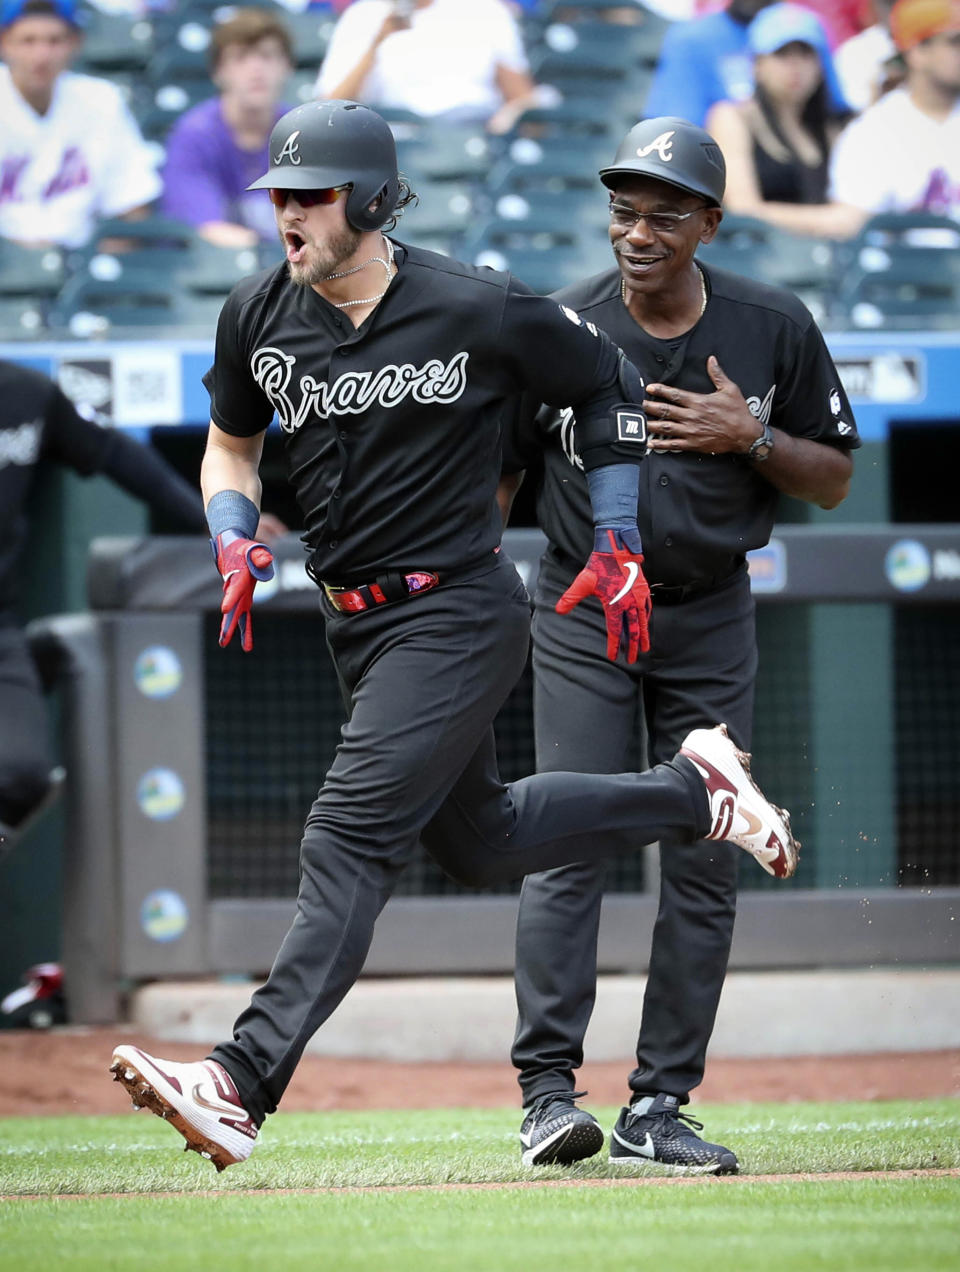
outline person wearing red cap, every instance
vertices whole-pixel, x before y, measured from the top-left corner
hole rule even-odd
[[[960,219],[960,0],[897,0],[890,14],[890,31],[908,69],[903,85],[885,95],[843,131],[834,149],[831,168],[831,192],[833,199],[860,209],[865,216],[888,211],[924,211]]]

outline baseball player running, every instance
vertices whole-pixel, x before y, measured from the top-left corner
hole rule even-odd
[[[793,295],[696,262],[694,252],[716,234],[724,188],[724,160],[711,135],[679,118],[654,118],[633,127],[600,177],[609,192],[610,236],[616,263],[610,270],[556,293],[556,299],[605,332],[639,365],[657,367],[642,404],[651,430],[648,456],[640,470],[638,517],[652,599],[649,650],[633,665],[596,656],[602,617],[593,601],[562,619],[554,609],[590,544],[592,531],[587,488],[575,450],[576,427],[566,412],[525,413],[507,459],[515,468],[545,447],[537,516],[550,541],[541,565],[533,624],[537,758],[539,770],[623,771],[643,717],[650,764],[673,755],[687,732],[722,718],[739,746],[749,748],[757,658],[754,611],[744,553],[768,542],[780,492],[832,509],[847,493],[858,434],[838,375],[810,313]],[[732,1173],[738,1169],[735,1153],[698,1137],[701,1125],[680,1111],[701,1079],[725,973],[735,916],[738,855],[726,846],[667,839],[660,844],[661,885],[629,1107],[624,1108],[610,1138],[610,1162],[628,1167],[650,1163],[685,1171]],[[512,1052],[524,1098],[522,1158],[529,1165],[574,1161],[600,1151],[605,1136],[593,1116],[576,1105],[572,1073],[583,1063],[583,1039],[595,999],[597,934],[606,867],[595,855],[591,861],[525,879],[521,897],[515,967],[520,1023]]]
[[[178,1065],[121,1045],[110,1067],[135,1101],[166,1118],[220,1169],[248,1157],[264,1118],[275,1110],[308,1040],[346,994],[362,968],[377,917],[420,840],[452,877],[477,887],[664,839],[685,842],[724,832],[779,876],[792,873],[798,852],[786,816],[763,798],[722,726],[693,730],[676,755],[641,776],[541,775],[505,787],[497,772],[492,721],[522,671],[528,646],[529,600],[513,566],[499,550],[501,522],[495,496],[501,468],[501,417],[521,390],[577,411],[580,452],[598,509],[593,549],[564,604],[595,594],[603,603],[609,656],[635,657],[644,639],[648,598],[636,525],[636,491],[643,451],[642,379],[606,335],[505,275],[460,264],[385,236],[411,195],[398,176],[393,135],[380,115],[354,102],[336,101],[301,105],[278,121],[270,140],[270,170],[253,185],[269,190],[287,262],[239,284],[223,307],[208,384],[213,416],[201,475],[208,520],[224,587],[221,645],[239,629],[243,648],[252,646],[250,611],[254,586],[272,573],[271,552],[254,540],[263,434],[276,411],[285,437],[290,473],[304,511],[309,573],[320,584],[327,638],[349,713],[338,751],[305,822],[297,914],[269,976],[226,1040],[204,1061]]]

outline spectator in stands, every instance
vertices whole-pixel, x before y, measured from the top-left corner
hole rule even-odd
[[[835,51],[835,64],[844,94],[852,110],[860,113],[903,79],[905,68],[890,31],[889,20],[894,0],[872,0],[870,7],[875,19],[874,23],[841,44]]]
[[[907,66],[904,84],[888,93],[845,128],[836,145],[831,162],[831,192],[833,199],[857,209],[862,219],[876,213],[922,211],[960,219],[960,0],[897,0],[890,15],[890,30]]]
[[[540,92],[531,77],[517,21],[502,0],[431,0],[355,0],[339,18],[315,87],[318,98],[358,100],[382,109],[401,108],[423,116],[485,125],[491,133],[506,133],[524,111],[540,102]]]
[[[726,156],[728,178],[725,211],[756,217],[796,233],[844,238],[857,231],[862,219],[849,207],[827,203],[828,162],[830,149],[845,119],[828,110],[823,61],[830,56],[825,29],[813,12],[794,3],[775,3],[762,10],[748,27],[748,47],[753,59],[754,93],[744,101],[715,103],[708,114],[708,128]]]
[[[74,0],[1,0],[0,11],[0,105],[0,236],[31,245],[83,246],[91,236],[97,216],[137,218],[160,193],[162,186],[150,153],[117,87],[106,80],[73,73],[67,69],[82,44]]]
[[[645,116],[677,116],[704,127],[710,108],[720,100],[739,101],[749,97],[753,90],[751,58],[747,44],[747,29],[752,20],[772,0],[732,0],[722,12],[714,12],[687,22],[679,22],[667,29],[660,57],[645,107]],[[846,107],[829,52],[824,61],[824,76],[831,110],[842,110]]]
[[[245,7],[214,27],[210,47],[211,77],[220,91],[219,96],[197,104],[178,120],[167,139],[163,205],[166,214],[197,226],[199,234],[216,244],[229,247],[245,247],[275,241],[276,231],[271,204],[246,188],[268,165],[267,142],[274,124],[290,107],[281,100],[295,61],[290,33],[277,13]]]

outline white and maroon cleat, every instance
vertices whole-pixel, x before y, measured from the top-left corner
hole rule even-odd
[[[212,1161],[218,1172],[249,1157],[257,1137],[257,1128],[242,1104],[234,1083],[221,1064],[208,1059],[199,1062],[179,1063],[155,1058],[135,1046],[125,1045],[115,1048],[110,1070],[129,1093],[135,1108],[145,1107],[174,1126],[186,1140],[186,1151],[191,1149]]]
[[[698,729],[691,732],[684,741],[679,752],[695,765],[705,784],[710,805],[711,827],[706,839],[730,841],[751,854],[766,872],[780,879],[790,878],[797,869],[801,844],[792,836],[789,814],[768,801],[750,775],[750,756],[736,748],[723,723],[710,729]]]

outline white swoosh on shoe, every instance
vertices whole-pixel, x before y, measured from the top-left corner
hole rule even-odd
[[[632,1154],[651,1159],[655,1159],[655,1148],[650,1134],[646,1133],[643,1143],[637,1144],[625,1139],[614,1131],[613,1134],[619,1144],[628,1149]]]

